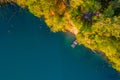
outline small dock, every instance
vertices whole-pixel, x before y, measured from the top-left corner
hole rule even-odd
[[[78,45],[78,41],[76,40],[72,42],[74,43],[71,44],[72,49],[73,48],[77,47],[75,46]]]

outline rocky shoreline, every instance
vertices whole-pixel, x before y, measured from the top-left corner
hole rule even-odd
[[[18,1],[20,0],[1,0],[1,4],[5,4],[9,2],[11,3],[15,2],[17,4],[22,7],[24,6],[28,6],[29,11],[39,18],[42,15],[45,19],[45,21],[51,30],[51,31],[56,32],[61,31],[66,32],[68,31],[75,35],[76,39],[77,39],[78,43],[84,44],[87,47],[91,49],[92,49],[91,51],[95,53],[95,54],[99,54],[103,57],[108,61],[112,63],[113,63],[115,70],[116,68],[119,72],[120,70],[120,63],[118,63],[120,60],[117,56],[119,55],[118,52],[115,51],[120,48],[116,46],[119,46],[119,44],[111,44],[112,40],[113,39],[116,39],[113,37],[117,37],[115,35],[112,37],[110,37],[109,33],[106,33],[106,35],[103,31],[103,27],[106,31],[109,28],[105,27],[110,19],[102,21],[100,20],[104,19],[104,18],[101,12],[100,16],[101,15],[99,18],[96,16],[96,21],[99,20],[99,21],[93,24],[92,27],[93,31],[89,32],[91,30],[90,26],[85,26],[85,25],[80,23],[80,21],[82,22],[81,18],[82,14],[79,10],[80,10],[80,8],[78,4],[75,6],[75,4],[72,4],[70,8],[66,8],[66,7],[62,2],[58,0],[52,1],[50,2],[53,2],[53,5],[51,9],[51,4],[48,11],[49,12],[45,12],[47,11],[47,7],[45,8],[40,7],[40,5],[43,6],[47,6],[49,5],[47,0],[45,0],[45,2],[37,3],[37,1],[33,2],[31,0],[31,3],[36,3],[33,5],[27,4],[28,1],[24,0]],[[89,7],[87,11],[85,9],[81,8],[81,12],[82,10],[84,14],[89,11]],[[87,20],[89,17],[87,16],[83,17]],[[79,3],[81,6],[81,3],[85,4],[87,3],[80,2]],[[115,30],[111,28],[113,27],[109,27],[110,29],[108,30]],[[115,40],[114,41],[114,43],[117,43],[117,38],[115,42]],[[115,27],[116,27],[116,31],[118,30],[116,26],[112,26]],[[118,22],[116,22],[116,25],[118,25]],[[105,25],[102,27],[103,23]],[[98,47],[96,46],[97,44],[98,46]],[[104,22],[106,21],[107,23]],[[93,49],[98,49],[96,50]],[[76,0],[72,0],[74,1]],[[88,2],[90,2],[89,0]],[[57,5],[58,7],[56,7]],[[98,11],[97,9],[96,11]],[[95,12],[94,10],[93,12]],[[102,53],[101,51],[102,49]],[[59,3],[59,6],[58,5]],[[71,8],[72,7],[74,8]],[[91,20],[90,21],[91,23]]]

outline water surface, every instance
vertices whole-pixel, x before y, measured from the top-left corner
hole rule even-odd
[[[96,55],[91,52],[83,46],[77,46],[76,48],[72,49],[70,46],[74,38],[68,33],[60,33],[62,32],[56,33],[52,33],[42,19],[40,19],[34,16],[26,10],[24,10],[15,5],[14,6],[8,5],[10,6],[2,7],[0,9],[0,80],[120,80],[120,74],[113,69],[111,67],[107,62],[98,55]]]

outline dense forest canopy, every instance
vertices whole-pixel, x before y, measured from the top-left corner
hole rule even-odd
[[[44,18],[44,19],[47,24],[49,28],[50,26],[51,31],[56,32],[61,31],[65,32],[68,31],[74,34],[79,43],[79,44],[83,44],[87,47],[93,50],[98,50],[104,53],[107,57],[109,61],[116,70],[120,71],[120,0],[1,0],[1,2],[4,1],[11,1],[18,4],[20,6],[27,9],[36,16],[39,17]]]

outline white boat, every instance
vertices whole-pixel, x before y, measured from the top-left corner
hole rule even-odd
[[[74,41],[73,42],[71,45],[72,48],[75,48],[78,43],[78,41],[76,40]]]

